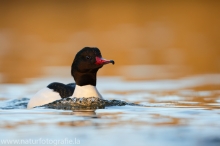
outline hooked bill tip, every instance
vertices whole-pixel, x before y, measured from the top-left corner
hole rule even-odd
[[[115,64],[114,60],[110,60],[110,62],[114,65]]]

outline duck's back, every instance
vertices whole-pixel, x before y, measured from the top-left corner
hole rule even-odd
[[[73,83],[67,84],[66,85],[62,83],[55,82],[50,84],[46,87],[48,88],[58,93],[59,93],[60,97],[62,98],[66,98],[72,96],[75,89],[75,85],[77,84]]]
[[[71,83],[66,85],[62,83],[55,82],[50,84],[47,87],[42,89],[35,94],[31,97],[29,102],[28,104],[28,108],[32,108],[38,106],[39,106],[52,102],[56,100],[60,100],[62,98],[66,98],[72,96],[75,89],[75,83]]]

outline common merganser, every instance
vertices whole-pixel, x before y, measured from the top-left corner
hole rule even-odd
[[[73,98],[73,97],[80,98],[85,97],[83,98],[93,97],[102,98],[101,94],[100,94],[96,88],[96,78],[97,72],[103,65],[111,63],[114,64],[114,60],[109,60],[103,59],[101,53],[99,49],[95,47],[85,47],[77,53],[73,61],[71,68],[71,73],[76,83],[66,84],[56,82],[50,83],[47,87],[42,89],[30,98],[27,108],[32,108],[38,106],[39,106],[53,102],[53,101],[68,97]]]

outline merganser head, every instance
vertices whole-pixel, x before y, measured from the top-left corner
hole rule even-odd
[[[87,85],[91,85],[96,86],[96,75],[98,70],[105,65],[110,63],[114,64],[114,61],[112,60],[107,60],[103,58],[99,49],[95,47],[85,47],[77,53],[74,59],[72,64],[71,73],[77,85],[82,86]]]

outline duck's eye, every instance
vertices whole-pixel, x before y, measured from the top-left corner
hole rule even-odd
[[[86,56],[86,59],[91,59],[91,57],[90,56]]]

